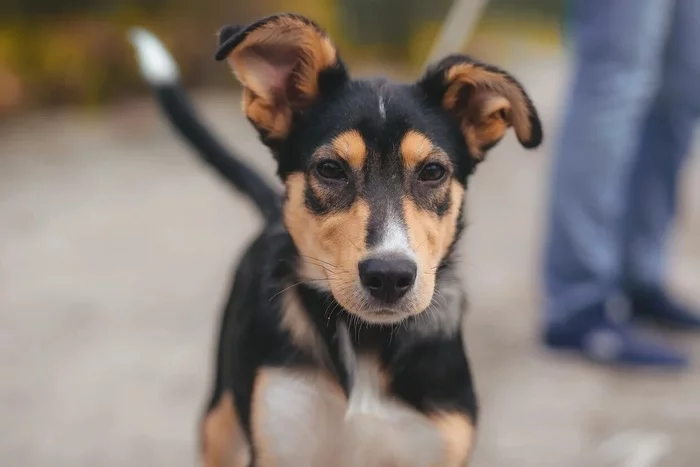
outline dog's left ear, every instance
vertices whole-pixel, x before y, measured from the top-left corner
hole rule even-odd
[[[243,110],[260,134],[263,141],[269,144],[285,139],[294,124],[295,117],[311,105],[324,93],[330,92],[348,79],[347,71],[338,56],[337,50],[323,30],[309,19],[295,14],[280,14],[261,19],[245,27],[226,26],[219,31],[219,48],[216,54],[216,60],[227,60],[235,74],[244,87],[243,100]]]
[[[512,126],[521,145],[528,149],[537,147],[541,142],[543,137],[541,123],[532,102],[520,84],[508,73],[496,67],[478,62],[465,55],[453,55],[442,60],[430,68],[417,84],[431,102],[444,108],[458,123],[467,143],[471,156],[478,160],[483,160],[487,152],[501,140],[508,128]]]

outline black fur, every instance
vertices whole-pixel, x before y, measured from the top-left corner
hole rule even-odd
[[[306,314],[324,343],[330,360],[324,364],[347,395],[352,388],[352,369],[347,366],[339,340],[340,326],[347,328],[355,352],[378,354],[382,367],[391,377],[391,394],[422,413],[449,411],[465,414],[476,423],[477,404],[461,333],[461,313],[455,332],[424,332],[421,314],[394,325],[373,326],[361,323],[339,304],[329,292],[322,292],[302,283],[296,268],[301,258],[282,220],[279,196],[245,165],[231,158],[200,123],[176,85],[159,91],[160,101],[168,117],[205,159],[257,204],[267,221],[263,231],[247,250],[239,263],[221,323],[214,386],[209,408],[215,407],[224,391],[232,391],[241,425],[251,439],[251,399],[256,373],[263,367],[319,367],[319,363],[308,351],[297,347],[282,326],[282,293],[293,286]],[[420,131],[450,158],[449,177],[465,187],[478,162],[470,153],[458,121],[442,107],[446,73],[452,65],[463,62],[478,63],[467,57],[454,55],[440,62],[415,84],[395,84],[380,80],[351,80],[341,62],[319,74],[319,96],[308,108],[295,112],[290,130],[283,141],[273,141],[261,134],[278,161],[278,174],[284,182],[291,174],[303,173],[307,181],[305,208],[320,216],[349,209],[359,196],[371,207],[366,242],[370,247],[381,238],[382,221],[389,212],[402,212],[397,202],[406,191],[419,207],[442,217],[452,205],[449,196],[433,196],[416,182],[417,173],[406,173],[400,162],[399,145],[408,130]],[[314,168],[313,153],[347,130],[358,130],[368,148],[364,168],[358,173],[345,166],[346,180],[327,188],[333,195],[320,197],[309,187]],[[215,57],[221,61],[253,31],[278,16],[271,16],[244,27],[224,27],[220,32],[220,48]],[[463,228],[463,216],[460,208],[454,241],[436,272],[436,294],[431,305],[443,314],[438,296],[454,275],[453,252]],[[542,139],[542,130],[533,105],[529,100],[533,137],[523,145],[534,148]],[[522,89],[514,79],[498,68],[479,64],[505,76]],[[313,22],[297,16],[312,28],[318,28]],[[462,296],[455,306],[462,308],[466,300]]]
[[[279,220],[281,213],[281,196],[254,171],[234,157],[212,134],[201,122],[186,95],[177,83],[157,86],[154,90],[155,95],[164,113],[168,119],[188,143],[192,145],[203,160],[212,167],[243,194],[250,198],[261,213],[268,222]]]

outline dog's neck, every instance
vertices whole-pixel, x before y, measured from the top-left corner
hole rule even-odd
[[[370,324],[341,306],[329,291],[322,290],[305,280],[299,268],[303,260],[287,231],[280,225],[268,226],[267,231],[271,244],[277,245],[270,250],[272,271],[266,286],[271,287],[264,294],[279,300],[282,313],[282,325],[286,328],[294,342],[309,353],[318,362],[325,362],[336,374],[345,389],[350,377],[344,362],[348,354],[362,354],[369,353],[388,358],[404,346],[410,346],[421,340],[452,338],[461,334],[463,317],[466,307],[466,300],[462,283],[454,263],[456,241],[436,272],[436,282],[432,302],[423,312],[394,324]]]
[[[417,315],[395,324],[372,324],[365,322],[341,306],[329,292],[320,291],[302,283],[287,292],[295,296],[304,316],[300,319],[307,319],[316,338],[306,342],[308,350],[336,376],[347,395],[351,391],[357,356],[372,356],[379,361],[388,362],[403,350],[422,341],[437,339],[451,339],[461,335],[462,319],[465,308],[465,299],[459,278],[454,275],[454,271],[449,267],[442,270],[436,282],[434,298],[429,308]]]

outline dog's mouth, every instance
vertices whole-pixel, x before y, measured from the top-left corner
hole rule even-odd
[[[381,310],[379,311],[370,311],[361,313],[349,312],[352,316],[356,316],[360,321],[370,325],[375,325],[388,326],[400,324],[413,315],[409,313],[393,311],[385,311]]]
[[[337,302],[350,314],[369,324],[389,325],[400,323],[410,317],[421,313],[426,307],[419,298],[417,290],[413,290],[405,296],[389,303],[385,300],[378,299],[367,292],[366,288],[358,282],[353,286],[348,286],[344,289],[338,287],[336,291],[331,286],[331,292]]]
[[[388,325],[393,324],[397,324],[403,321],[412,315],[412,313],[400,310],[388,309],[378,309],[374,310],[368,310],[361,313],[361,319],[372,324],[384,324]]]

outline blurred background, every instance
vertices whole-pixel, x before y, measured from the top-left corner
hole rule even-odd
[[[385,74],[405,80],[417,78],[452,4],[451,0],[262,0],[253,2],[162,0],[5,0],[0,3],[0,466],[184,466],[197,464],[197,424],[207,395],[218,316],[236,258],[260,225],[256,214],[193,156],[165,124],[138,73],[125,30],[137,24],[156,32],[169,47],[202,114],[222,138],[272,179],[275,167],[240,111],[238,89],[227,68],[213,60],[216,30],[225,23],[242,23],[278,11],[297,11],[315,19],[330,32],[351,68],[362,74]],[[471,305],[467,336],[483,410],[474,467],[523,467],[697,467],[700,426],[700,371],[676,375],[609,370],[543,351],[537,341],[540,326],[539,263],[550,148],[556,136],[568,78],[568,56],[562,34],[562,0],[494,0],[487,3],[466,43],[449,44],[450,52],[463,51],[508,69],[526,86],[543,119],[547,144],[535,153],[525,153],[509,135],[475,177],[467,197],[469,226],[462,248]],[[700,169],[695,161],[686,172],[683,191],[687,196],[672,256],[672,286],[682,294],[700,301]],[[690,336],[673,337],[694,356],[700,355],[700,344]]]
[[[216,30],[226,22],[242,23],[278,11],[295,11],[314,18],[327,29],[349,62],[383,62],[400,69],[421,67],[452,2],[448,0],[316,0],[262,0],[253,2],[160,0],[4,0],[0,6],[0,117],[39,107],[62,105],[100,106],[120,101],[143,93],[144,88],[135,71],[131,51],[124,39],[125,29],[136,24],[147,27],[158,34],[172,50],[182,68],[185,84],[194,88],[230,85],[228,78],[212,59]],[[487,2],[491,19],[517,18],[524,14],[538,20],[553,23],[561,13],[561,2],[556,0],[530,0],[524,3],[513,0]]]

